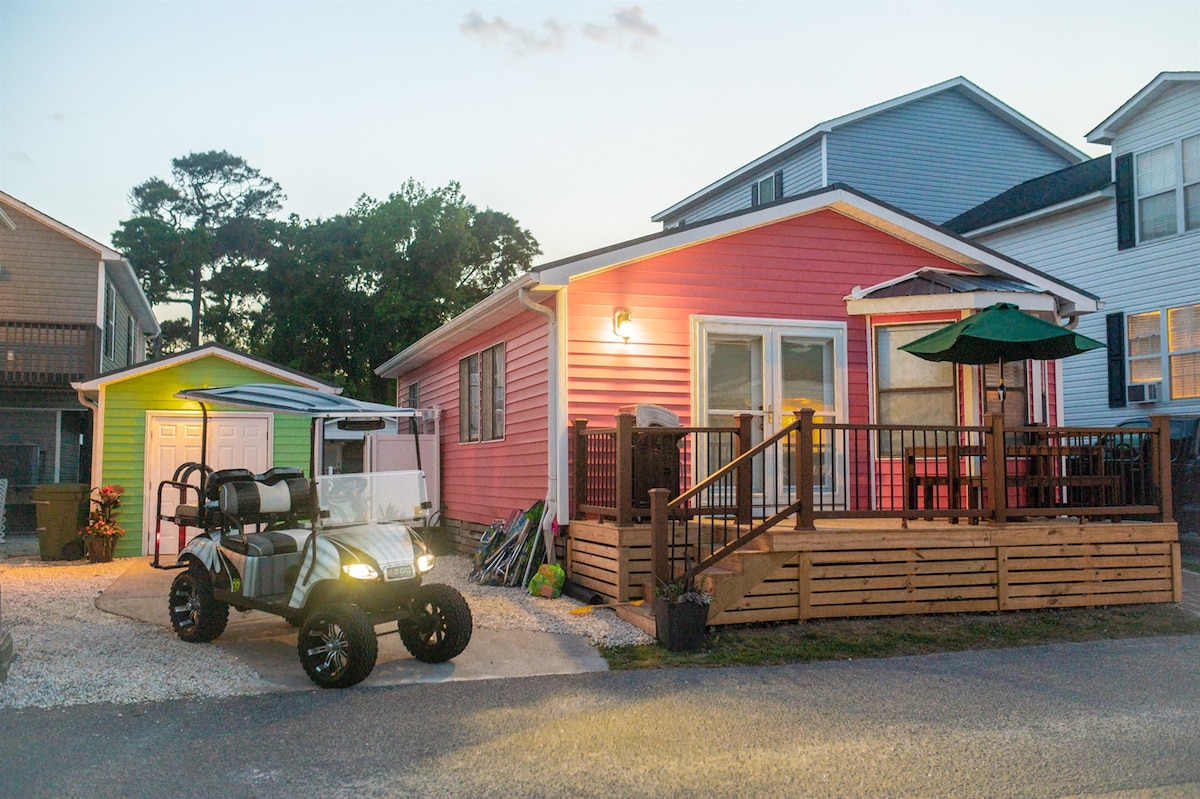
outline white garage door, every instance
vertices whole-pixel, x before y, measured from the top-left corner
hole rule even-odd
[[[143,537],[143,554],[152,554],[154,549],[158,484],[171,479],[180,464],[200,461],[202,424],[200,416],[156,414],[150,413],[147,422],[148,439],[145,466]],[[271,414],[232,413],[209,415],[207,457],[211,469],[246,468],[258,474],[270,468],[272,461],[272,418]],[[178,553],[179,529],[174,525],[163,525],[160,553],[173,555]],[[167,487],[164,491],[163,507],[170,513],[178,502],[178,494]],[[189,527],[185,534],[188,540],[201,531]],[[195,496],[188,495],[188,503],[195,502]]]

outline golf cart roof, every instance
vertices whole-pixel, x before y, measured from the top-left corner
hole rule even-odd
[[[321,391],[285,384],[245,384],[231,387],[187,389],[174,394],[178,398],[242,408],[303,415],[314,418],[337,418],[374,417],[413,418],[421,415],[418,410],[356,400]]]

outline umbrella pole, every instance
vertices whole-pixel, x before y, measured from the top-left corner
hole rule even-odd
[[[1001,408],[1001,415],[1003,418],[1005,411],[1005,407],[1006,389],[1004,385],[1004,381],[1003,366],[1004,362],[1002,358],[998,360],[999,380],[997,388],[997,392]]]

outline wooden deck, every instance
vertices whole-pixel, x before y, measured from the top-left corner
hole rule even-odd
[[[988,611],[1182,601],[1179,537],[1174,522],[1080,522],[1075,517],[998,525],[963,526],[939,522],[910,522],[906,530],[894,519],[819,520],[814,530],[797,531],[785,524],[698,576],[702,586],[716,597],[710,611],[709,624],[804,620],[818,618]],[[618,525],[599,521],[573,520],[567,542],[568,578],[613,602],[644,598],[653,586],[650,524]]]

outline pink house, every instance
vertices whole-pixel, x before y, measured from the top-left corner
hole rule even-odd
[[[621,406],[652,403],[675,413],[683,425],[732,426],[736,415],[751,415],[754,440],[768,438],[810,408],[819,420],[854,423],[970,425],[1001,409],[995,393],[999,369],[928,363],[898,350],[899,346],[999,300],[1066,324],[1101,307],[1095,296],[840,184],[540,266],[401,352],[376,371],[397,381],[398,402],[441,409],[444,518],[469,546],[472,533],[512,510],[546,499],[563,525],[570,519],[570,426],[582,417],[593,427],[611,427]],[[1014,425],[1061,422],[1062,398],[1056,363],[1019,362],[1005,366],[1005,418]],[[781,466],[762,490],[778,490],[787,470]]]

